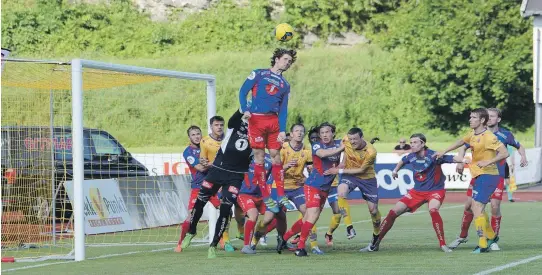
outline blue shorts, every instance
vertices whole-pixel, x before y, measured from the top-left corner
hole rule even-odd
[[[355,190],[356,186],[361,191],[363,199],[369,202],[378,203],[378,189],[377,182],[376,178],[366,179],[361,179],[355,176],[351,175],[343,175],[339,184],[347,184],[349,188],[349,193]]]
[[[492,175],[482,174],[475,178],[472,193],[472,198],[473,200],[481,203],[486,204],[490,201],[490,199],[498,185],[501,177],[498,175]]]
[[[285,190],[285,195],[289,200],[293,202],[297,209],[299,209],[301,205],[303,205],[306,203],[305,200],[304,188],[303,187],[299,187],[299,188],[287,190]]]
[[[338,197],[337,186],[332,186],[329,192],[329,194],[327,198],[328,203],[331,204],[338,201]]]

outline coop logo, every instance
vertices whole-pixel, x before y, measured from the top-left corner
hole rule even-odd
[[[90,187],[85,200],[84,210],[85,216],[96,216],[99,218],[97,219],[88,218],[89,227],[100,227],[118,225],[122,225],[126,223],[118,214],[127,213],[127,210],[123,200],[115,195],[107,197],[102,194],[99,188],[95,187]]]
[[[378,185],[385,190],[393,191],[398,189],[401,195],[404,195],[408,193],[408,191],[414,187],[414,181],[413,179],[414,175],[411,170],[403,169],[398,171],[398,178],[393,180],[392,175],[392,169],[380,169],[376,176]]]

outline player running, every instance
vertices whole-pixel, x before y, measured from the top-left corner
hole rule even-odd
[[[344,150],[344,146],[340,140],[334,140],[336,127],[326,121],[319,126],[320,141],[312,144],[313,168],[304,186],[304,191],[307,209],[303,219],[303,224],[301,228],[301,235],[298,244],[298,248],[295,253],[296,256],[307,256],[305,245],[306,240],[319,217],[328,195],[335,175],[325,175],[324,171],[339,165],[340,157],[340,153]]]
[[[470,128],[474,130],[442,152],[436,154],[437,158],[441,157],[446,153],[467,144],[472,148],[472,164],[469,166],[473,180],[472,203],[471,208],[474,217],[475,227],[479,236],[479,245],[474,249],[473,253],[480,253],[489,251],[488,247],[496,241],[496,235],[489,223],[488,215],[485,211],[485,207],[498,185],[500,180],[499,173],[496,163],[506,159],[509,155],[505,147],[492,132],[486,129],[489,118],[488,111],[484,108],[479,108],[471,111],[469,122]]]
[[[199,162],[200,158],[200,142],[202,138],[202,134],[201,129],[197,126],[190,126],[187,131],[188,136],[191,144],[183,151],[183,156],[187,163],[192,177],[191,190],[188,209],[189,213],[188,216],[181,226],[181,235],[177,247],[175,248],[175,252],[182,252],[181,244],[185,237],[190,225],[190,213],[192,210],[196,201],[200,188],[209,166]],[[220,202],[217,196],[212,196],[209,202],[213,204],[214,207],[218,209]]]
[[[242,119],[243,113],[237,110],[234,115],[228,120],[228,131],[218,153],[203,182],[193,209],[191,214],[190,229],[182,243],[180,248],[185,249],[189,246],[197,231],[197,225],[203,213],[203,208],[210,198],[216,194],[221,187],[222,195],[220,207],[220,213],[217,222],[213,240],[209,248],[208,254],[208,258],[216,258],[216,247],[219,241],[226,229],[229,221],[232,206],[236,200],[245,174],[248,170],[252,151],[249,147],[248,140],[248,124]]]
[[[412,189],[396,203],[395,207],[390,211],[382,223],[380,229],[380,234],[375,244],[371,244],[359,251],[364,252],[370,252],[377,251],[382,240],[393,225],[396,218],[407,212],[413,213],[423,204],[427,203],[433,226],[441,249],[445,252],[453,252],[446,244],[444,233],[443,221],[440,215],[439,210],[445,198],[445,177],[441,168],[441,164],[446,163],[462,163],[464,158],[457,156],[445,155],[437,160],[435,156],[436,151],[430,150],[426,145],[427,141],[423,133],[414,134],[410,137],[411,153],[403,157],[396,166],[392,173],[393,179],[397,179],[399,170],[405,165],[410,164],[414,171],[414,188]]]
[[[278,213],[280,205],[286,206],[289,210],[293,210],[293,206],[289,202],[284,193],[283,170],[279,152],[286,137],[287,110],[290,91],[290,85],[282,75],[296,61],[296,50],[276,49],[271,59],[271,69],[255,69],[247,78],[240,89],[239,97],[241,109],[244,114],[244,119],[248,119],[249,127],[250,146],[254,151],[256,181],[261,190],[264,202],[272,212]],[[277,182],[278,204],[271,197],[270,191],[266,187],[264,163],[265,153],[264,148],[268,148],[273,163],[272,170],[273,177]],[[247,96],[251,91],[251,105],[248,106]]]
[[[490,250],[500,250],[497,243],[499,236],[500,227],[502,215],[501,212],[501,203],[506,179],[509,178],[509,168],[505,158],[497,163],[500,179],[499,183],[495,191],[491,197],[491,226],[496,236],[495,242],[490,245]],[[525,152],[525,148],[517,141],[515,140],[514,136],[509,130],[499,127],[499,123],[501,120],[501,111],[496,108],[489,108],[488,111],[489,119],[487,125],[487,129],[492,132],[505,147],[511,146],[517,149],[521,157],[520,166],[524,168],[528,163]],[[465,204],[465,208],[462,220],[461,231],[459,237],[450,244],[450,248],[455,248],[468,241],[468,230],[473,218],[473,214],[471,210],[472,200],[470,198],[472,195],[472,186],[474,183],[472,180],[466,195],[470,197]],[[459,149],[459,155],[463,157],[466,149],[470,147],[469,143]],[[458,165],[458,171],[462,173],[464,168],[463,165]]]
[[[349,130],[347,134],[347,138],[343,139],[344,148],[344,157],[340,167],[333,167],[324,172],[325,175],[334,175],[338,174],[341,178],[338,188],[338,196],[346,201],[348,194],[357,188],[361,191],[363,199],[367,201],[368,209],[372,219],[373,227],[373,236],[371,244],[375,243],[380,231],[381,214],[378,208],[378,188],[374,166],[376,159],[377,152],[373,145],[363,139],[363,133],[361,129],[356,127]]]

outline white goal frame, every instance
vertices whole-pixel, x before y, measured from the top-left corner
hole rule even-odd
[[[207,124],[211,117],[216,116],[216,77],[213,75],[183,72],[124,65],[88,60],[78,59],[72,59],[71,64],[72,126],[73,181],[74,185],[74,198],[72,202],[74,218],[74,253],[75,261],[81,261],[85,259],[85,227],[84,204],[84,190],[83,192],[84,174],[83,109],[83,72],[84,68],[96,69],[110,71],[138,74],[180,79],[206,81],[207,85]],[[213,236],[215,227],[216,215],[216,211],[210,211],[209,224],[209,236]],[[210,124],[208,128],[210,132]]]

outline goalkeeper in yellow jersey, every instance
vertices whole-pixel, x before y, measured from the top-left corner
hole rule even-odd
[[[488,248],[495,240],[496,235],[489,222],[488,216],[485,211],[485,207],[498,185],[500,180],[497,162],[504,160],[509,156],[508,151],[493,133],[486,128],[489,118],[488,111],[484,108],[479,108],[471,111],[469,120],[471,132],[444,151],[437,153],[437,157],[441,157],[446,153],[462,146],[465,144],[469,144],[472,150],[472,162],[469,168],[474,182],[472,194],[472,203],[471,207],[474,217],[475,225],[479,238],[478,246],[474,249],[473,253],[489,252]]]
[[[338,174],[341,179],[338,188],[338,195],[340,200],[345,200],[349,193],[358,187],[362,194],[362,198],[366,200],[373,224],[373,236],[371,244],[374,244],[377,240],[379,235],[380,229],[381,216],[378,207],[378,190],[375,170],[374,166],[376,159],[377,152],[373,145],[363,139],[363,131],[359,128],[351,128],[343,140],[344,148],[344,157],[339,166],[331,168],[324,172],[325,175],[329,175]]]

